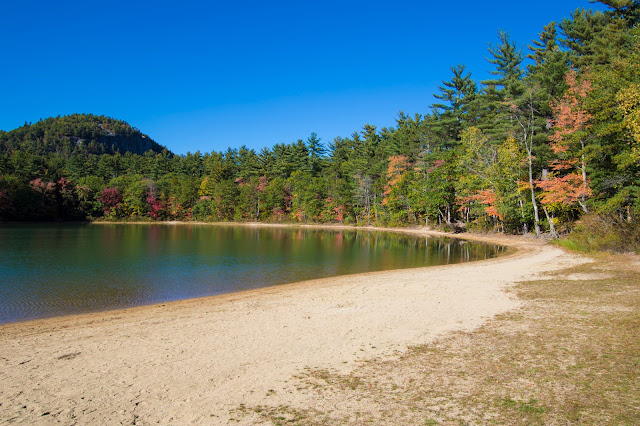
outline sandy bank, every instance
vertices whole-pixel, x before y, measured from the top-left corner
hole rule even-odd
[[[514,254],[487,261],[446,266],[372,273],[324,279],[250,292],[111,312],[4,325],[0,326],[0,422],[10,422],[83,424],[92,423],[227,423],[230,411],[242,404],[287,403],[301,397],[290,379],[306,368],[330,368],[344,371],[367,359],[389,356],[412,345],[427,343],[436,337],[452,330],[471,330],[496,314],[519,307],[519,302],[504,291],[514,282],[527,279],[583,260],[558,249],[526,238],[463,236],[510,245],[518,250]]]

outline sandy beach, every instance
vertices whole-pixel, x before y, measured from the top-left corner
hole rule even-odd
[[[504,244],[512,248],[511,253],[492,260],[453,265],[362,274],[310,281],[248,292],[100,313],[0,325],[0,423],[131,424],[171,423],[227,424],[239,405],[313,404],[312,395],[296,388],[294,377],[308,369],[323,368],[345,372],[368,360],[396,356],[412,345],[426,344],[449,332],[460,330],[472,331],[497,314],[516,309],[523,303],[507,292],[513,283],[533,278],[587,260],[529,237],[460,235],[465,238]],[[250,417],[238,423],[252,423]],[[422,230],[402,231],[423,234]]]

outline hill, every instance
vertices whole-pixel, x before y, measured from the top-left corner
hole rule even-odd
[[[118,152],[122,154],[129,152],[141,155],[150,150],[157,153],[162,152],[165,148],[126,122],[101,115],[83,114],[74,114],[45,119],[32,124],[25,123],[22,127],[6,132],[0,130],[0,150],[4,152],[16,150],[27,151],[37,155],[44,155],[50,153],[56,153],[68,159],[73,153],[96,154],[114,154]]]

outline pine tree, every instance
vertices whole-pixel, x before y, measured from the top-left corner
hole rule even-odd
[[[566,52],[561,50],[557,39],[556,22],[552,22],[545,26],[543,30],[539,35],[539,39],[533,41],[528,47],[531,53],[526,56],[533,60],[534,64],[528,66],[528,77],[540,86],[545,91],[547,104],[552,99],[558,99],[566,89],[566,85],[563,78],[568,70],[568,60]],[[547,108],[540,113],[546,116],[550,115],[551,109]]]
[[[263,147],[258,154],[259,174],[270,178],[275,176],[275,156],[273,152],[267,147]]]
[[[628,28],[633,28],[640,20],[640,0],[588,0],[592,3],[600,3],[608,6],[613,10],[605,12],[605,15],[625,20],[628,24]]]
[[[322,143],[320,138],[318,138],[316,133],[313,131],[307,140],[307,146],[310,158],[309,159],[312,177],[316,177],[320,174],[323,164],[324,157],[326,150]]]
[[[573,66],[580,69],[589,66],[601,66],[610,64],[614,58],[622,57],[630,52],[629,46],[633,39],[630,35],[630,30],[636,27],[640,21],[640,2],[636,0],[602,0],[598,2],[606,5],[613,9],[604,12],[579,9],[573,12],[570,17],[562,20],[560,27],[566,37],[560,41],[569,49],[569,57]]]
[[[470,71],[464,76],[466,66],[459,64],[450,68],[453,74],[453,76],[450,81],[443,81],[443,86],[439,86],[439,90],[440,94],[435,94],[434,97],[446,102],[442,104],[434,104],[433,107],[441,109],[443,111],[439,124],[445,128],[449,139],[455,141],[459,140],[459,133],[469,121],[468,115],[470,103],[474,100],[477,90],[476,82],[472,80]]]
[[[497,47],[490,45],[488,49],[492,58],[488,59],[489,63],[494,64],[496,69],[489,72],[497,78],[481,81],[484,86],[492,85],[503,88],[499,90],[503,99],[515,98],[519,96],[523,93],[522,85],[523,71],[521,67],[523,59],[522,50],[517,48],[516,44],[510,40],[509,35],[505,32],[499,29],[498,36],[500,43]]]
[[[482,81],[484,89],[472,107],[472,111],[477,114],[477,120],[479,126],[492,142],[498,144],[503,142],[513,130],[516,125],[512,116],[512,104],[523,95],[525,89],[522,81],[524,73],[521,67],[523,56],[522,52],[504,31],[500,30],[497,35],[501,43],[494,48],[491,44],[488,49],[491,58],[486,59],[496,67],[491,73],[495,78]]]

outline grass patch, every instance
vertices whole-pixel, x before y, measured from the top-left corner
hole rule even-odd
[[[583,253],[587,253],[588,251],[587,247],[579,242],[574,240],[567,237],[562,239],[556,240],[555,243],[564,248],[571,251]]]
[[[629,252],[640,253],[640,226],[634,222],[628,222],[615,216],[585,215],[576,225],[573,231],[566,237],[558,241],[558,244],[570,250],[581,252],[593,252],[606,251],[616,253],[622,253]]]
[[[528,402],[518,401],[509,398],[505,398],[501,400],[503,406],[509,409],[514,409],[527,414],[543,414],[546,408],[538,406],[538,401],[532,397]]]

